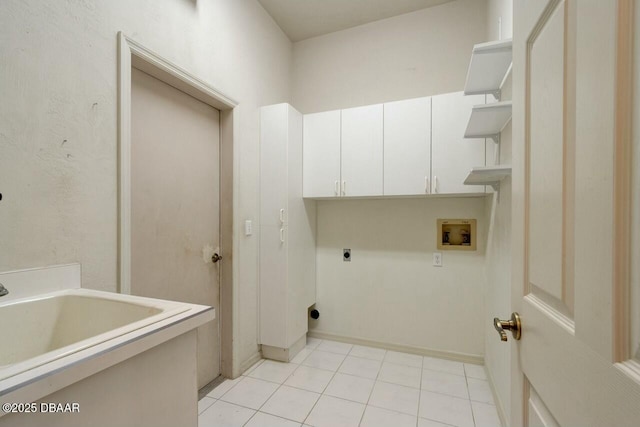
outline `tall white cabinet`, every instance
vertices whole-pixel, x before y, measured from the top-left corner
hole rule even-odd
[[[261,108],[260,151],[260,218],[259,319],[259,338],[264,357],[288,362],[305,346],[308,320],[308,308],[315,303],[315,226],[316,222],[315,201],[302,199],[303,173],[303,116],[288,104],[278,104]]]

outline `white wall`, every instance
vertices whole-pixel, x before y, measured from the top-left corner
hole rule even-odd
[[[483,198],[463,199],[328,201],[318,202],[317,252],[317,307],[321,313],[319,321],[310,323],[313,332],[452,353],[483,356],[482,298],[485,238],[480,241],[479,249],[476,253],[445,252],[443,268],[432,267],[432,254],[436,247],[436,218],[477,218],[481,235],[486,232],[485,203]],[[459,0],[453,2],[295,43],[293,49],[292,104],[306,113],[463,90],[472,47],[486,38],[486,0]],[[352,263],[342,263],[342,248],[354,250]],[[457,328],[441,327],[444,319],[456,322]]]
[[[83,287],[115,291],[117,284],[117,32],[121,30],[142,44],[211,84],[240,103],[236,117],[236,154],[239,158],[239,180],[236,184],[239,210],[235,214],[235,224],[241,224],[245,218],[257,219],[259,150],[259,106],[289,100],[291,43],[255,0],[176,0],[160,2],[149,0],[74,1],[68,0],[3,0],[0,4],[0,148],[0,191],[4,196],[0,204],[0,271],[77,261],[81,263]],[[257,237],[246,238],[236,229],[239,247],[238,307],[236,354],[238,363],[245,361],[257,352],[256,315]]]
[[[487,11],[487,41],[506,39],[512,38],[513,32],[513,0],[488,0]]]
[[[486,238],[485,198],[432,198],[427,199],[348,200],[317,201],[317,309],[322,313],[318,321],[312,321],[313,332],[337,335],[389,344],[415,347],[420,349],[479,356],[483,355],[484,337],[481,323],[484,253]],[[436,249],[436,222],[438,218],[476,218],[478,222],[478,250],[474,252],[462,251],[443,251],[443,267],[432,267],[432,254]],[[352,262],[343,262],[342,254],[343,247],[352,249]]]
[[[458,0],[446,4],[294,43],[292,86],[292,104],[303,113],[316,112],[463,90],[471,50],[474,44],[486,41],[486,0]]]
[[[484,295],[485,307],[483,323],[485,339],[485,364],[490,379],[494,385],[497,396],[497,405],[509,424],[511,403],[510,396],[511,350],[512,340],[508,343],[501,342],[492,322],[494,317],[509,319],[511,312],[511,177],[502,181],[499,202],[496,197],[487,199],[487,215],[489,219],[489,225],[485,272],[486,276]],[[512,0],[489,0],[489,14],[487,24],[489,40],[499,40],[498,19],[502,19],[502,39],[512,38]],[[501,134],[500,164],[511,164],[511,146],[512,142],[511,123],[510,121]],[[511,79],[509,76],[503,88],[502,100],[511,100]]]

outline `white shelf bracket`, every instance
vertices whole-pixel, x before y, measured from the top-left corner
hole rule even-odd
[[[493,135],[490,138],[495,142],[493,143],[500,144],[500,137],[501,133]]]
[[[497,201],[499,204],[500,200],[500,182],[496,182],[489,185],[492,187],[496,194]]]

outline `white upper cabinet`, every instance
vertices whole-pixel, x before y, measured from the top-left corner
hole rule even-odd
[[[378,104],[342,110],[342,124],[341,128],[342,146],[341,170],[342,174],[341,191],[341,196],[379,196],[383,194],[383,104]]]
[[[465,128],[473,106],[485,103],[485,95],[463,96],[463,92],[455,92],[432,97],[432,177],[431,181],[432,194],[485,193],[484,187],[466,186],[462,183],[472,168],[485,165],[485,139],[464,139]]]
[[[340,171],[341,145],[341,114],[340,110],[331,111],[304,115],[303,136],[303,196],[308,198],[321,197],[339,197],[341,176]]]
[[[431,98],[418,98],[384,104],[384,195],[411,195],[430,194],[430,171],[431,157],[430,153],[431,141]]]
[[[463,184],[472,168],[493,164],[497,146],[489,139],[479,138],[465,139],[465,129],[474,106],[485,106],[485,95],[464,96],[462,91],[440,95],[305,115],[303,133],[303,198],[314,198],[402,196],[484,193],[486,188],[467,186]]]

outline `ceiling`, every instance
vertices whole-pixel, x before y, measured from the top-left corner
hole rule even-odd
[[[448,2],[453,0],[258,0],[290,39],[294,42],[375,21],[419,10]]]

